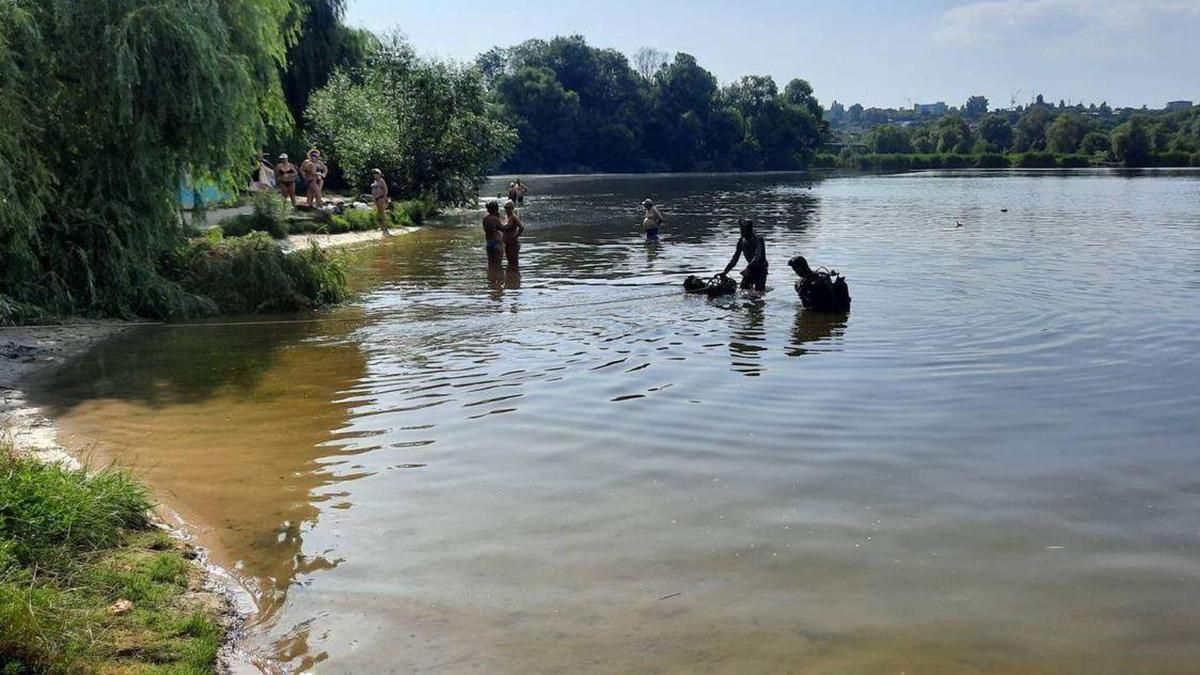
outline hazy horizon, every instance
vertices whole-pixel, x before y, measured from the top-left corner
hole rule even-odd
[[[1200,100],[1200,82],[1192,65],[1200,60],[1200,0],[1146,0],[1110,3],[1099,0],[995,0],[979,2],[917,0],[907,3],[860,2],[854,5],[782,0],[749,0],[733,6],[709,0],[664,0],[652,6],[625,0],[586,4],[573,0],[552,3],[535,0],[514,0],[502,5],[471,0],[450,0],[427,6],[381,0],[349,0],[347,23],[379,32],[400,28],[420,53],[464,62],[495,46],[509,47],[528,39],[580,34],[596,47],[613,48],[630,56],[641,47],[692,54],[725,85],[745,75],[772,75],[780,87],[796,76],[810,81],[822,105],[860,103],[867,107],[903,107],[940,101],[960,107],[970,95],[984,94],[993,108],[1026,103],[1040,92],[1048,100],[1159,108],[1172,100]],[[501,7],[508,8],[510,19],[498,13]]]

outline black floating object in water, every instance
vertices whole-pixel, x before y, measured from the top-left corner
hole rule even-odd
[[[956,220],[956,227],[963,227],[963,225],[961,222],[961,221]]]
[[[1002,208],[999,210],[1003,213],[1007,213],[1008,211],[1008,209],[1006,208]]]
[[[716,275],[706,280],[691,274],[682,284],[688,293],[705,294],[710,298],[735,293],[737,289],[736,283],[726,275]]]

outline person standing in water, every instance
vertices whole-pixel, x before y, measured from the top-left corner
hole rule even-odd
[[[296,166],[291,163],[287,154],[285,152],[279,156],[279,161],[276,165],[274,171],[276,183],[283,198],[289,200],[292,206],[295,207],[296,189],[296,182],[298,178],[298,172]]]
[[[387,210],[389,198],[388,196],[389,188],[381,170],[377,168],[372,170],[373,181],[371,187],[371,191],[379,225],[384,236],[389,236],[390,234],[387,224]]]
[[[516,195],[516,199],[515,201],[517,205],[523,205],[525,196],[527,194],[528,190],[527,186],[523,184],[521,180],[517,179],[515,182]]]
[[[505,203],[505,219],[500,228],[503,234],[504,249],[507,260],[510,267],[515,267],[519,265],[520,237],[525,228],[516,213],[516,205],[511,200]]]
[[[740,257],[745,257],[748,266],[741,272],[743,279],[739,287],[744,290],[751,289],[760,293],[764,292],[768,270],[768,265],[765,247],[765,241],[755,233],[753,220],[740,219],[738,222],[740,230],[740,236],[733,256],[721,274],[726,276],[738,262]]]
[[[643,222],[643,226],[645,237],[648,242],[655,242],[659,241],[659,235],[660,227],[665,221],[661,213],[651,199],[645,199],[642,204],[645,210],[645,216]]]
[[[485,235],[485,245],[489,267],[497,267],[501,265],[503,258],[503,241],[502,222],[499,216],[499,204],[495,201],[489,201],[486,205],[486,213],[482,222]]]

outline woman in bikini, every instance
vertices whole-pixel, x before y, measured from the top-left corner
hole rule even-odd
[[[515,205],[511,200],[505,204],[505,220],[501,228],[503,235],[504,249],[509,265],[513,267],[519,266],[519,259],[520,243],[519,238],[525,229],[520,219],[516,214]]]
[[[487,213],[484,217],[482,222],[485,235],[485,245],[489,267],[497,267],[501,265],[503,258],[503,241],[502,222],[499,216],[499,204],[495,201],[489,201],[486,205]]]
[[[279,156],[279,162],[275,167],[275,178],[282,196],[286,199],[290,200],[291,205],[295,207],[296,191],[296,182],[298,178],[298,172],[296,166],[289,161],[289,156],[285,153]]]

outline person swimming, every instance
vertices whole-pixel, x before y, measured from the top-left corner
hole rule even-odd
[[[499,216],[499,204],[495,201],[489,201],[486,205],[487,213],[484,217],[482,223],[485,235],[485,245],[489,267],[499,266],[502,262],[504,253],[503,248],[503,241],[502,222]]]
[[[504,251],[510,266],[514,267],[519,264],[520,243],[519,238],[525,229],[522,222],[516,213],[516,205],[511,201],[507,201],[504,206],[505,214],[505,219],[500,228],[503,235]]]
[[[746,268],[741,272],[743,279],[739,287],[744,290],[753,290],[760,293],[764,292],[768,271],[768,262],[763,238],[755,233],[753,220],[739,219],[740,237],[733,255],[721,275],[727,275],[736,265],[741,257],[745,257],[747,264]]]
[[[645,216],[643,222],[643,226],[645,237],[648,242],[655,242],[659,241],[660,226],[666,221],[651,199],[646,199],[641,203],[645,210]]]
[[[804,308],[818,312],[841,313],[849,311],[851,300],[846,279],[834,270],[812,270],[804,256],[795,256],[787,263],[800,278],[794,285]]]

